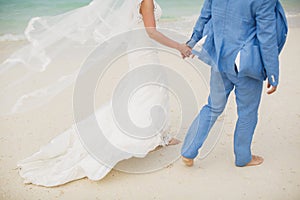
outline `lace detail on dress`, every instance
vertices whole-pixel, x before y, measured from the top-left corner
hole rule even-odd
[[[165,133],[161,134],[161,145],[163,146],[167,146],[172,138],[172,137],[170,133]]]
[[[154,1],[154,12],[155,20],[158,21],[159,21],[160,18],[162,14],[162,11],[159,5]],[[138,0],[137,9],[137,17],[138,23],[142,22],[143,19],[141,14],[140,11],[141,4],[143,0]]]

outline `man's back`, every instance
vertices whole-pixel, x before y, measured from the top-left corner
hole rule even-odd
[[[205,41],[200,52],[194,51],[200,59],[212,66],[210,81],[210,93],[207,104],[203,107],[191,125],[187,133],[181,152],[183,160],[186,165],[191,166],[217,118],[223,112],[230,94],[234,89],[236,99],[238,119],[235,127],[234,138],[234,144],[235,162],[236,166],[249,166],[258,165],[263,162],[263,158],[252,154],[251,149],[251,145],[254,132],[258,119],[258,109],[260,102],[262,92],[263,80],[268,76],[269,83],[273,86],[266,92],[269,94],[275,93],[277,87],[279,71],[278,55],[279,49],[277,42],[277,31],[276,10],[277,0],[205,0],[204,4],[190,40],[186,44],[192,48],[198,41],[206,36]],[[237,55],[240,55],[240,61],[236,62]]]
[[[278,84],[279,69],[277,37],[276,28],[276,20],[275,7],[278,0],[205,0],[200,16],[194,28],[193,34],[191,38],[187,43],[191,48],[202,38],[207,35],[206,41],[203,45],[202,51],[197,54],[203,61],[210,65],[216,70],[232,74],[236,74],[235,62],[238,55],[240,55],[240,60],[238,72],[238,77],[249,76],[263,81],[268,76],[270,83],[274,86]]]
[[[270,67],[278,68],[278,63],[277,58],[278,56],[276,38],[275,9],[276,0],[211,0],[211,16],[212,29],[214,36],[214,40],[218,70],[230,73],[235,73],[234,64],[239,52],[241,57],[240,62],[240,67],[239,71],[241,76],[251,76],[262,80],[266,78],[265,70],[262,65],[266,65]],[[274,71],[278,71],[275,68]]]

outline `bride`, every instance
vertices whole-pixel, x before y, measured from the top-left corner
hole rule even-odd
[[[29,110],[34,107],[39,106],[48,101],[73,83],[78,73],[79,64],[88,57],[95,47],[115,35],[142,27],[144,35],[136,40],[134,34],[129,40],[129,47],[134,42],[143,42],[154,48],[153,40],[171,48],[177,49],[184,58],[191,55],[190,49],[184,44],[180,44],[164,35],[156,29],[156,24],[161,15],[161,8],[154,0],[94,0],[88,5],[57,16],[32,18],[25,32],[29,44],[20,49],[10,56],[0,67],[0,73],[1,77],[8,79],[6,75],[15,70],[19,70],[21,76],[15,81],[6,81],[0,97],[6,104],[2,104],[1,113],[12,114]],[[151,85],[137,91],[128,102],[128,112],[132,122],[137,126],[146,127],[150,124],[157,128],[158,133],[146,138],[132,137],[132,135],[124,134],[115,122],[112,99],[95,111],[95,115],[106,139],[114,148],[119,149],[122,153],[109,152],[103,141],[95,141],[102,150],[103,159],[97,159],[83,144],[76,124],[57,136],[53,140],[31,156],[18,163],[20,176],[24,178],[24,182],[49,187],[55,186],[86,177],[92,180],[101,180],[119,161],[133,157],[142,157],[159,146],[178,144],[178,140],[169,136],[168,111],[169,102],[167,90],[163,86]],[[128,53],[129,71],[148,64],[159,64],[159,59],[156,51],[150,48],[139,51]],[[153,105],[159,105],[164,109],[167,121],[161,128],[160,118],[152,120],[149,112]],[[48,80],[42,80],[43,86],[33,91],[24,86],[26,82],[38,77],[43,73],[47,74]],[[151,74],[159,81],[164,83],[166,78],[165,72]],[[59,69],[54,66],[68,67],[67,74],[59,74]],[[12,97],[15,101],[4,100],[3,95]],[[63,66],[55,63],[62,60]],[[125,90],[131,83],[122,86]],[[104,55],[109,53],[104,51],[100,53]],[[11,88],[15,88],[10,94]]]

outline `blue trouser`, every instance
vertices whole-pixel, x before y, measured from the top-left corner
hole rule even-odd
[[[236,101],[237,105],[238,118],[235,129],[234,138],[234,142],[235,164],[238,166],[243,166],[252,160],[251,148],[252,138],[257,122],[257,114],[262,92],[262,81],[248,77],[237,77],[237,75],[222,73],[211,70],[210,85],[210,93],[207,105],[204,106],[192,123],[188,131],[183,144],[181,152],[182,156],[193,159],[198,155],[198,151],[204,142],[210,130],[218,117],[223,111],[226,105],[229,94],[235,88]]]

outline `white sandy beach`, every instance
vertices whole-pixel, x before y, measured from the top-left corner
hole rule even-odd
[[[300,28],[290,28],[287,42],[280,57],[281,66],[280,84],[277,93],[268,96],[265,87],[259,113],[259,121],[253,141],[253,153],[264,157],[265,161],[261,166],[244,168],[235,167],[233,152],[233,133],[235,122],[237,118],[233,92],[230,98],[224,118],[225,122],[223,131],[220,140],[212,152],[203,160],[197,159],[194,166],[190,168],[185,166],[178,160],[164,168],[154,172],[138,174],[127,173],[113,170],[103,179],[99,181],[92,181],[85,178],[58,187],[48,188],[24,184],[18,173],[15,163],[37,151],[40,147],[48,142],[56,135],[70,127],[73,121],[71,96],[73,92],[71,88],[62,95],[58,95],[47,105],[32,111],[0,118],[0,200],[17,200],[26,199],[35,200],[72,199],[76,200],[87,199],[126,199],[130,200],[141,199],[231,199],[295,200],[300,199],[300,103],[300,86],[299,81],[300,67]],[[4,60],[21,42],[0,42],[0,61]],[[175,68],[184,65],[184,61],[178,62],[172,61]],[[200,98],[198,104],[203,105],[207,93]],[[192,70],[184,70],[186,74],[193,78]],[[197,82],[191,80],[191,84],[200,90]],[[170,147],[177,151],[178,147]]]

